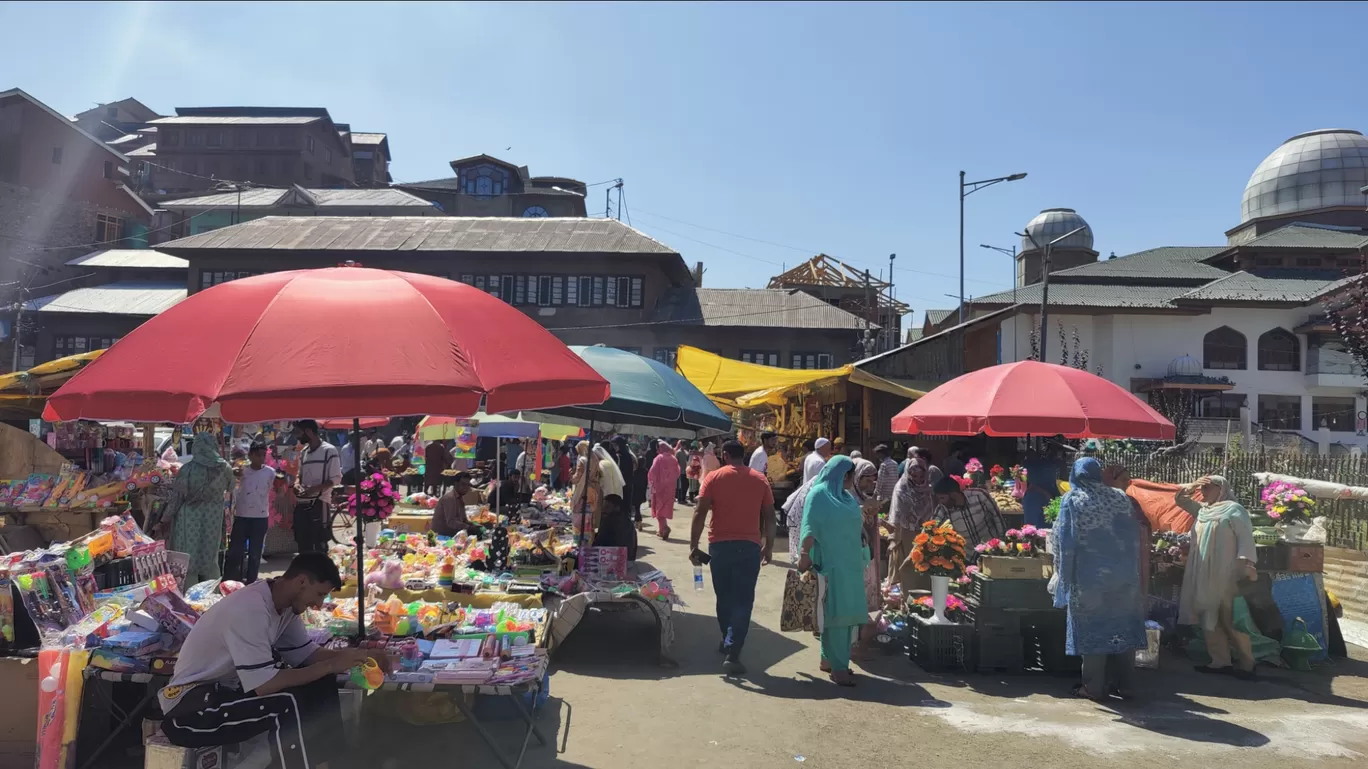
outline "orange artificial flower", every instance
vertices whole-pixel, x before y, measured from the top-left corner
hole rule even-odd
[[[926,572],[930,569],[929,565],[923,563],[919,563],[914,566],[918,572]]]
[[[914,538],[914,542],[919,545],[923,545],[927,543],[931,538],[925,533],[921,533]]]
[[[921,549],[914,549],[911,554],[910,557],[914,564],[921,564],[925,559],[925,555]]]
[[[947,544],[945,537],[938,535],[931,537],[930,542],[937,547],[943,546]]]

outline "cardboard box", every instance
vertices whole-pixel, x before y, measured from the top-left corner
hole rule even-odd
[[[1287,543],[1287,570],[1292,572],[1313,573],[1322,573],[1324,569],[1324,545],[1318,544]]]
[[[979,557],[978,564],[983,575],[995,580],[1010,579],[1047,579],[1052,575],[1053,563],[1045,558],[1031,558],[985,555]]]

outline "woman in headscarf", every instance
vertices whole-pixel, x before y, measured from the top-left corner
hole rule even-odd
[[[192,442],[192,459],[182,466],[173,483],[173,498],[163,517],[163,525],[171,526],[169,549],[188,554],[190,559],[186,585],[221,577],[219,558],[225,529],[225,493],[232,487],[233,475],[230,464],[220,456],[214,437],[208,433],[198,433]]]
[[[1229,485],[1223,477],[1212,475],[1181,487],[1175,497],[1176,504],[1196,518],[1181,591],[1179,624],[1200,625],[1211,661],[1210,665],[1196,666],[1199,672],[1230,674],[1247,679],[1254,678],[1254,660],[1250,636],[1235,630],[1233,619],[1233,601],[1238,592],[1238,581],[1256,579],[1256,553],[1251,522],[1247,511],[1234,499]],[[1239,659],[1239,668],[1232,667],[1230,652],[1233,644]],[[1193,498],[1194,492],[1200,492],[1202,503]]]
[[[806,498],[816,480],[815,477],[808,482],[800,486],[792,492],[783,505],[789,541],[789,554],[791,563],[795,568],[799,561],[802,520]]]
[[[704,443],[702,454],[700,459],[701,467],[701,478],[705,478],[714,471],[721,467],[721,463],[717,455],[717,449],[713,442],[709,441]]]
[[[850,651],[860,626],[869,623],[863,578],[869,558],[863,539],[863,516],[859,502],[846,486],[855,467],[848,457],[837,455],[831,458],[814,479],[805,499],[798,564],[799,571],[816,570],[819,576],[819,598],[818,617],[821,636],[821,667],[838,685],[853,686],[855,682],[850,667]]]
[[[577,458],[572,477],[573,489],[571,496],[571,508],[573,519],[579,529],[587,528],[582,517],[587,506],[591,513],[596,505],[599,492],[597,488],[597,459],[590,453],[590,446],[587,440],[580,440],[575,447]]]
[[[593,514],[593,523],[596,530],[601,517],[603,497],[610,495],[621,497],[625,488],[625,480],[619,467],[603,444],[596,444],[593,450],[596,461],[598,496],[591,498],[591,507]]]
[[[678,440],[674,448],[675,456],[678,463],[681,468],[687,468],[689,463],[689,457],[690,453],[684,440]],[[677,481],[677,499],[680,504],[686,504],[688,500],[688,480],[685,473],[681,473]]]
[[[696,500],[701,487],[702,473],[702,454],[698,442],[692,442],[689,446],[687,465],[680,467],[686,476],[688,489],[686,498],[689,504],[694,504]]]
[[[1086,457],[1075,461],[1070,479],[1071,489],[1062,501],[1055,529],[1054,559],[1058,580],[1054,596],[1054,607],[1067,609],[1066,654],[1083,657],[1082,683],[1075,687],[1076,695],[1100,701],[1114,694],[1128,699],[1132,692],[1135,649],[1146,646],[1144,592],[1140,583],[1140,530],[1127,495],[1104,482],[1102,465],[1096,458]]]
[[[904,472],[895,485],[888,520],[894,531],[889,553],[888,579],[892,581],[898,579],[898,571],[911,551],[914,537],[921,531],[921,524],[935,516],[936,500],[932,490],[929,470],[919,459],[910,453]]]
[[[864,538],[870,549],[870,560],[866,569],[865,584],[868,607],[870,611],[878,611],[882,605],[882,598],[880,586],[881,562],[880,554],[881,546],[880,520],[877,514],[882,505],[876,498],[877,468],[872,461],[859,457],[852,457],[853,466],[851,491],[860,505],[864,530]]]
[[[672,518],[675,501],[675,491],[680,473],[680,467],[672,449],[666,441],[660,441],[657,445],[657,453],[651,465],[648,477],[652,515],[657,524],[657,537],[667,540],[670,532],[669,522]]]

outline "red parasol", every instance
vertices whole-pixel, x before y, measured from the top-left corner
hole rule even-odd
[[[1035,361],[1025,361],[995,366],[965,374],[932,390],[892,419],[893,433],[939,435],[974,435],[981,432],[995,437],[1062,435],[1069,438],[1131,438],[1151,440],[1173,440],[1176,432],[1173,424],[1138,398],[1110,381],[1081,370]]]
[[[347,266],[335,268],[278,272],[233,281],[199,292],[132,331],[48,398],[45,420],[102,419],[188,423],[217,401],[224,421],[242,423],[311,418],[385,417],[434,413],[468,415],[478,411],[482,396],[490,413],[603,402],[611,393],[606,379],[531,318],[487,293],[458,282],[419,274]]]
[[[356,424],[356,420],[337,418],[335,419],[317,420],[321,428],[327,430],[352,430]],[[377,428],[389,425],[390,419],[386,417],[375,417],[359,419],[359,428],[364,429]]]

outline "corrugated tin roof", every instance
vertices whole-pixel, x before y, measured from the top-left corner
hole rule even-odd
[[[188,261],[153,249],[107,249],[98,251],[71,260],[65,263],[72,266],[112,268],[184,269],[188,266]]]
[[[289,191],[281,188],[255,188],[242,191],[239,197],[239,192],[224,192],[165,201],[158,205],[162,208],[172,210],[194,207],[214,208],[219,207],[235,207],[240,204],[242,208],[255,207],[272,207]]]
[[[1330,248],[1357,249],[1368,243],[1368,238],[1361,230],[1355,232],[1295,223],[1280,228],[1242,244],[1242,248]]]
[[[128,157],[155,157],[156,153],[156,143],[150,143],[142,147],[132,150],[128,153]]]
[[[401,190],[384,188],[369,189],[306,189],[307,193],[316,200],[319,207],[400,207],[431,208],[433,203]],[[166,201],[160,205],[167,209],[238,207],[239,199],[237,192],[225,192]],[[271,208],[281,204],[292,190],[279,188],[256,188],[242,191],[240,205],[244,208]]]
[[[524,252],[647,254],[678,254],[674,250],[627,225],[611,219],[494,217],[359,217],[339,216],[317,217],[287,217],[271,216],[176,240],[159,246],[163,251],[183,255],[198,254],[204,249],[382,252],[405,251],[507,253]]]
[[[926,319],[933,325],[937,325],[951,315],[957,313],[958,309],[928,309],[926,312]]]
[[[387,136],[385,133],[364,133],[352,132],[350,136],[353,144],[374,145],[378,145],[386,140]]]
[[[673,288],[666,292],[657,308],[653,319],[657,321],[706,326],[734,327],[837,329],[864,329],[864,321],[857,316],[801,291],[790,289]]]
[[[1201,262],[1229,248],[1225,246],[1197,247],[1185,246],[1172,246],[1151,249],[1112,259],[1107,259],[1052,273],[1054,277],[1118,278],[1139,279],[1147,278],[1164,279],[1212,280],[1227,276],[1228,272]]]
[[[426,208],[432,207],[432,203],[402,190],[389,188],[375,188],[371,189],[309,189],[308,192],[316,198],[320,206],[360,206],[364,205],[387,206],[412,206]]]
[[[305,125],[324,119],[316,116],[238,116],[200,115],[198,116],[172,116],[149,121],[149,125],[201,125],[222,124],[245,125]]]
[[[1334,271],[1284,270],[1261,270],[1254,272],[1235,272],[1222,279],[1177,296],[1177,302],[1235,301],[1260,302],[1282,302],[1298,304],[1306,304],[1333,290],[1348,279]]]
[[[25,310],[43,313],[72,313],[153,316],[164,311],[186,298],[187,290],[184,282],[138,281],[120,281],[99,286],[75,289],[63,293],[31,300],[25,304]]]
[[[143,137],[137,133],[129,133],[107,142],[110,146],[115,146],[139,140]]]
[[[1174,308],[1171,299],[1186,290],[1186,287],[1132,285],[1126,284],[1056,283],[1052,281],[1049,292],[1050,306],[1057,306],[1139,308]],[[1022,304],[1039,304],[1041,300],[1042,284],[1037,283],[1016,290],[1015,297],[1011,290],[974,298],[971,305]]]

